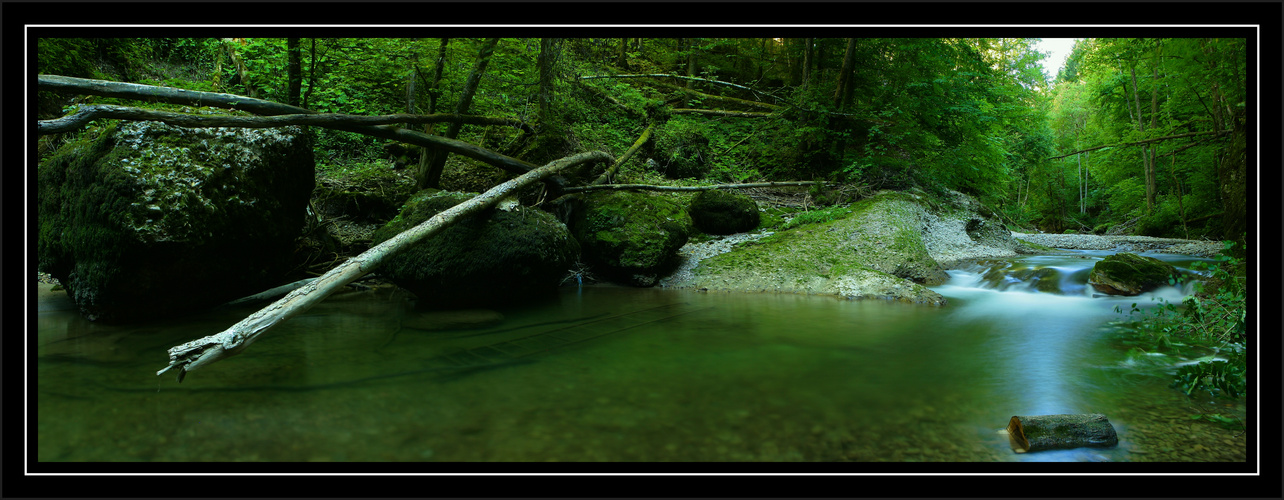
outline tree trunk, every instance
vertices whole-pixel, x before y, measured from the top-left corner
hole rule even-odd
[[[439,43],[439,49],[432,80],[429,85],[428,92],[429,98],[428,113],[435,113],[438,98],[441,92],[438,87],[443,73],[449,38],[440,38]],[[415,173],[416,185],[417,189],[421,190],[427,187],[426,183],[429,169],[435,156],[432,150],[426,148],[421,151],[420,161]],[[424,134],[430,135],[434,134],[434,123],[427,123],[424,128]]]
[[[540,43],[540,53],[537,58],[537,66],[539,74],[539,86],[538,99],[539,117],[538,122],[540,133],[561,134],[561,124],[554,112],[552,103],[555,94],[554,87],[555,64],[561,39],[557,38],[541,38]]]
[[[853,71],[856,42],[856,38],[848,38],[842,67],[840,71],[837,87],[833,99],[834,106],[841,112],[844,111],[850,94],[849,88]]]
[[[1179,216],[1181,220],[1183,228],[1184,238],[1189,239],[1189,232],[1183,206],[1182,193],[1181,185],[1175,172],[1175,165],[1176,155],[1172,155],[1172,160],[1170,164],[1170,173],[1173,179],[1177,196],[1179,207]]]
[[[805,91],[809,84],[812,76],[811,71],[813,64],[813,52],[814,38],[804,38],[804,43],[805,45],[803,54],[802,77],[801,87]]]
[[[1010,420],[1007,428],[1012,449],[1018,453],[1056,449],[1067,449],[1085,447],[1115,447],[1119,440],[1113,427],[1104,414],[1060,414],[1061,415],[1013,416]]]
[[[438,233],[451,224],[469,215],[490,207],[524,187],[568,167],[586,162],[611,161],[610,155],[603,152],[587,152],[558,160],[501,184],[465,202],[450,208],[347,261],[269,305],[222,332],[169,348],[170,365],[157,372],[157,376],[173,368],[178,368],[178,381],[182,381],[186,373],[213,362],[242,352],[270,328],[308,309],[345,285],[377,269],[384,260],[411,245]]]
[[[478,53],[477,60],[473,69],[469,75],[461,92],[461,96],[456,108],[456,114],[466,114],[477,89],[478,85],[497,43],[500,38],[489,38],[484,42]],[[439,187],[441,175],[449,153],[440,150],[433,153],[424,177],[416,183],[423,188],[429,187],[434,188]],[[452,123],[448,128],[445,134],[445,138],[452,139],[457,138],[462,125],[457,123]]]
[[[1147,212],[1149,214],[1153,208],[1153,184],[1152,180],[1153,170],[1147,148],[1143,145],[1142,150],[1143,171],[1145,176]],[[1136,111],[1137,128],[1139,132],[1145,132],[1145,127],[1139,99],[1139,90],[1136,75],[1135,66],[1130,71],[1133,88],[1133,94]]]
[[[299,43],[300,38],[287,38],[287,51],[288,55],[287,74],[288,85],[287,92],[287,103],[294,106],[301,105],[300,96],[302,84],[301,63],[301,55]]]
[[[627,46],[628,38],[621,38],[619,41],[616,63],[617,67],[627,69]]]
[[[692,38],[688,40],[688,57],[686,66],[688,78],[695,78],[696,58],[696,38]],[[693,80],[687,80],[686,87],[688,90],[692,89]]]
[[[315,87],[316,75],[316,38],[310,38],[310,53],[309,74],[307,90],[302,99],[301,107],[308,108],[309,106],[310,97]]]

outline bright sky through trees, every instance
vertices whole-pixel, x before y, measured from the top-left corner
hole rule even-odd
[[[1045,38],[1034,45],[1035,49],[1041,52],[1051,52],[1048,57],[1041,61],[1044,71],[1051,80],[1055,77],[1073,48],[1075,38]]]

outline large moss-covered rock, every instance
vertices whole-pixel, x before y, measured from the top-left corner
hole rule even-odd
[[[746,195],[720,190],[707,190],[695,196],[688,208],[688,212],[696,228],[705,233],[715,235],[724,235],[750,231],[758,226],[760,219],[757,203]]]
[[[655,285],[657,281],[675,268],[678,263],[677,250],[685,244],[692,229],[691,218],[678,203],[665,196],[638,192],[603,192],[584,196],[582,206],[574,211],[572,227],[588,261],[599,275],[616,282],[645,287]]]
[[[87,319],[115,322],[179,315],[274,287],[287,272],[293,244],[303,225],[309,196],[314,186],[314,162],[311,141],[302,128],[242,129],[216,128],[186,129],[153,122],[112,122],[84,131],[81,138],[67,144],[38,166],[38,268],[60,280]]]
[[[1142,256],[1130,253],[1120,253],[1107,257],[1095,264],[1087,282],[1098,291],[1109,294],[1133,296],[1169,283],[1170,279],[1174,281],[1180,279],[1180,272],[1173,266],[1155,258]]]
[[[729,252],[702,260],[691,272],[691,277],[678,280],[677,286],[715,290],[758,291],[835,295],[852,298],[882,298],[934,305],[945,305],[946,299],[927,287],[944,283],[949,277],[927,251],[921,232],[921,211],[912,199],[901,193],[883,193],[851,205],[849,214],[831,221],[799,226],[738,247]]]
[[[578,257],[580,247],[565,225],[549,213],[525,207],[513,207],[509,210],[493,209],[475,214],[449,226],[439,233],[415,244],[386,260],[376,272],[417,295],[420,307],[435,308],[498,304],[523,299],[530,293],[550,290],[556,287]],[[418,193],[407,202],[398,216],[374,232],[371,242],[376,245],[426,220],[436,214],[471,198],[477,194],[428,189]]]

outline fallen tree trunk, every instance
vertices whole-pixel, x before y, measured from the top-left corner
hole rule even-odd
[[[701,109],[683,108],[671,109],[671,114],[700,114],[718,116],[756,118],[772,117],[774,113],[764,112],[749,112],[739,111],[717,110]]]
[[[793,186],[823,185],[829,183],[825,181],[781,181],[779,182],[745,183],[737,184],[723,184],[703,186],[670,186],[635,184],[606,184],[583,186],[566,188],[564,192],[569,194],[597,190],[639,190],[662,191],[702,191],[720,189],[737,189],[770,187]]]
[[[1197,136],[1202,135],[1216,134],[1218,136],[1229,134],[1233,131],[1227,130],[1213,131],[1195,132],[1152,138],[1138,141],[1128,142],[1098,146],[1080,150],[1058,156],[1047,158],[1051,160],[1063,158],[1075,155],[1081,153],[1094,151],[1111,147],[1141,145],[1173,139]]]
[[[510,126],[530,132],[532,127],[519,121],[506,118],[471,115],[441,114],[399,114],[371,116],[325,113],[309,114],[291,114],[268,116],[249,116],[203,115],[152,110],[112,105],[83,106],[73,114],[55,119],[38,121],[38,135],[61,133],[74,131],[97,119],[112,119],[162,122],[176,126],[192,128],[215,127],[266,128],[300,125],[327,127],[387,125],[401,123],[426,123],[455,122],[473,125],[493,125]]]
[[[1117,445],[1118,439],[1114,429],[1104,414],[1057,414],[1059,415],[1013,416],[1007,428],[1012,449],[1018,453],[1056,449],[1066,449],[1084,447],[1112,447]]]
[[[622,164],[623,164],[637,152],[650,138],[654,128],[654,124],[648,124],[647,128],[642,133],[632,146],[605,171],[596,179],[591,183],[594,185],[602,185],[608,183],[614,176]]]
[[[222,332],[169,348],[170,365],[158,371],[157,375],[178,367],[178,381],[182,381],[186,373],[218,360],[240,353],[268,329],[306,310],[347,284],[377,269],[384,260],[410,245],[433,235],[460,219],[494,205],[501,199],[511,195],[521,188],[571,166],[594,161],[611,161],[612,157],[604,152],[588,152],[560,159],[503,183],[465,202],[439,213],[428,220],[352,258]]]
[[[50,75],[38,75],[38,86],[43,90],[49,90],[61,93],[92,95],[196,106],[206,106],[245,111],[261,115],[320,114],[315,111],[279,103],[229,94],[192,91],[182,89]],[[483,162],[514,174],[525,174],[538,166],[461,141],[391,126],[347,125],[335,125],[330,128],[414,144],[430,148],[438,148]],[[560,191],[566,184],[565,179],[555,176],[546,181],[554,191]]]

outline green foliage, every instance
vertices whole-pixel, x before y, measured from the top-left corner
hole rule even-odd
[[[1180,367],[1174,376],[1173,386],[1190,395],[1202,389],[1214,394],[1232,398],[1243,395],[1246,382],[1247,302],[1243,260],[1231,256],[1235,243],[1227,242],[1226,249],[1215,265],[1208,266],[1208,280],[1199,286],[1200,292],[1185,299],[1181,307],[1169,302],[1161,301],[1158,307],[1146,312],[1133,303],[1128,314],[1138,318],[1127,325],[1137,339],[1147,339],[1157,346],[1172,348],[1194,345],[1209,346],[1225,356],[1226,360],[1214,360],[1209,357],[1202,358],[1199,362]]]

